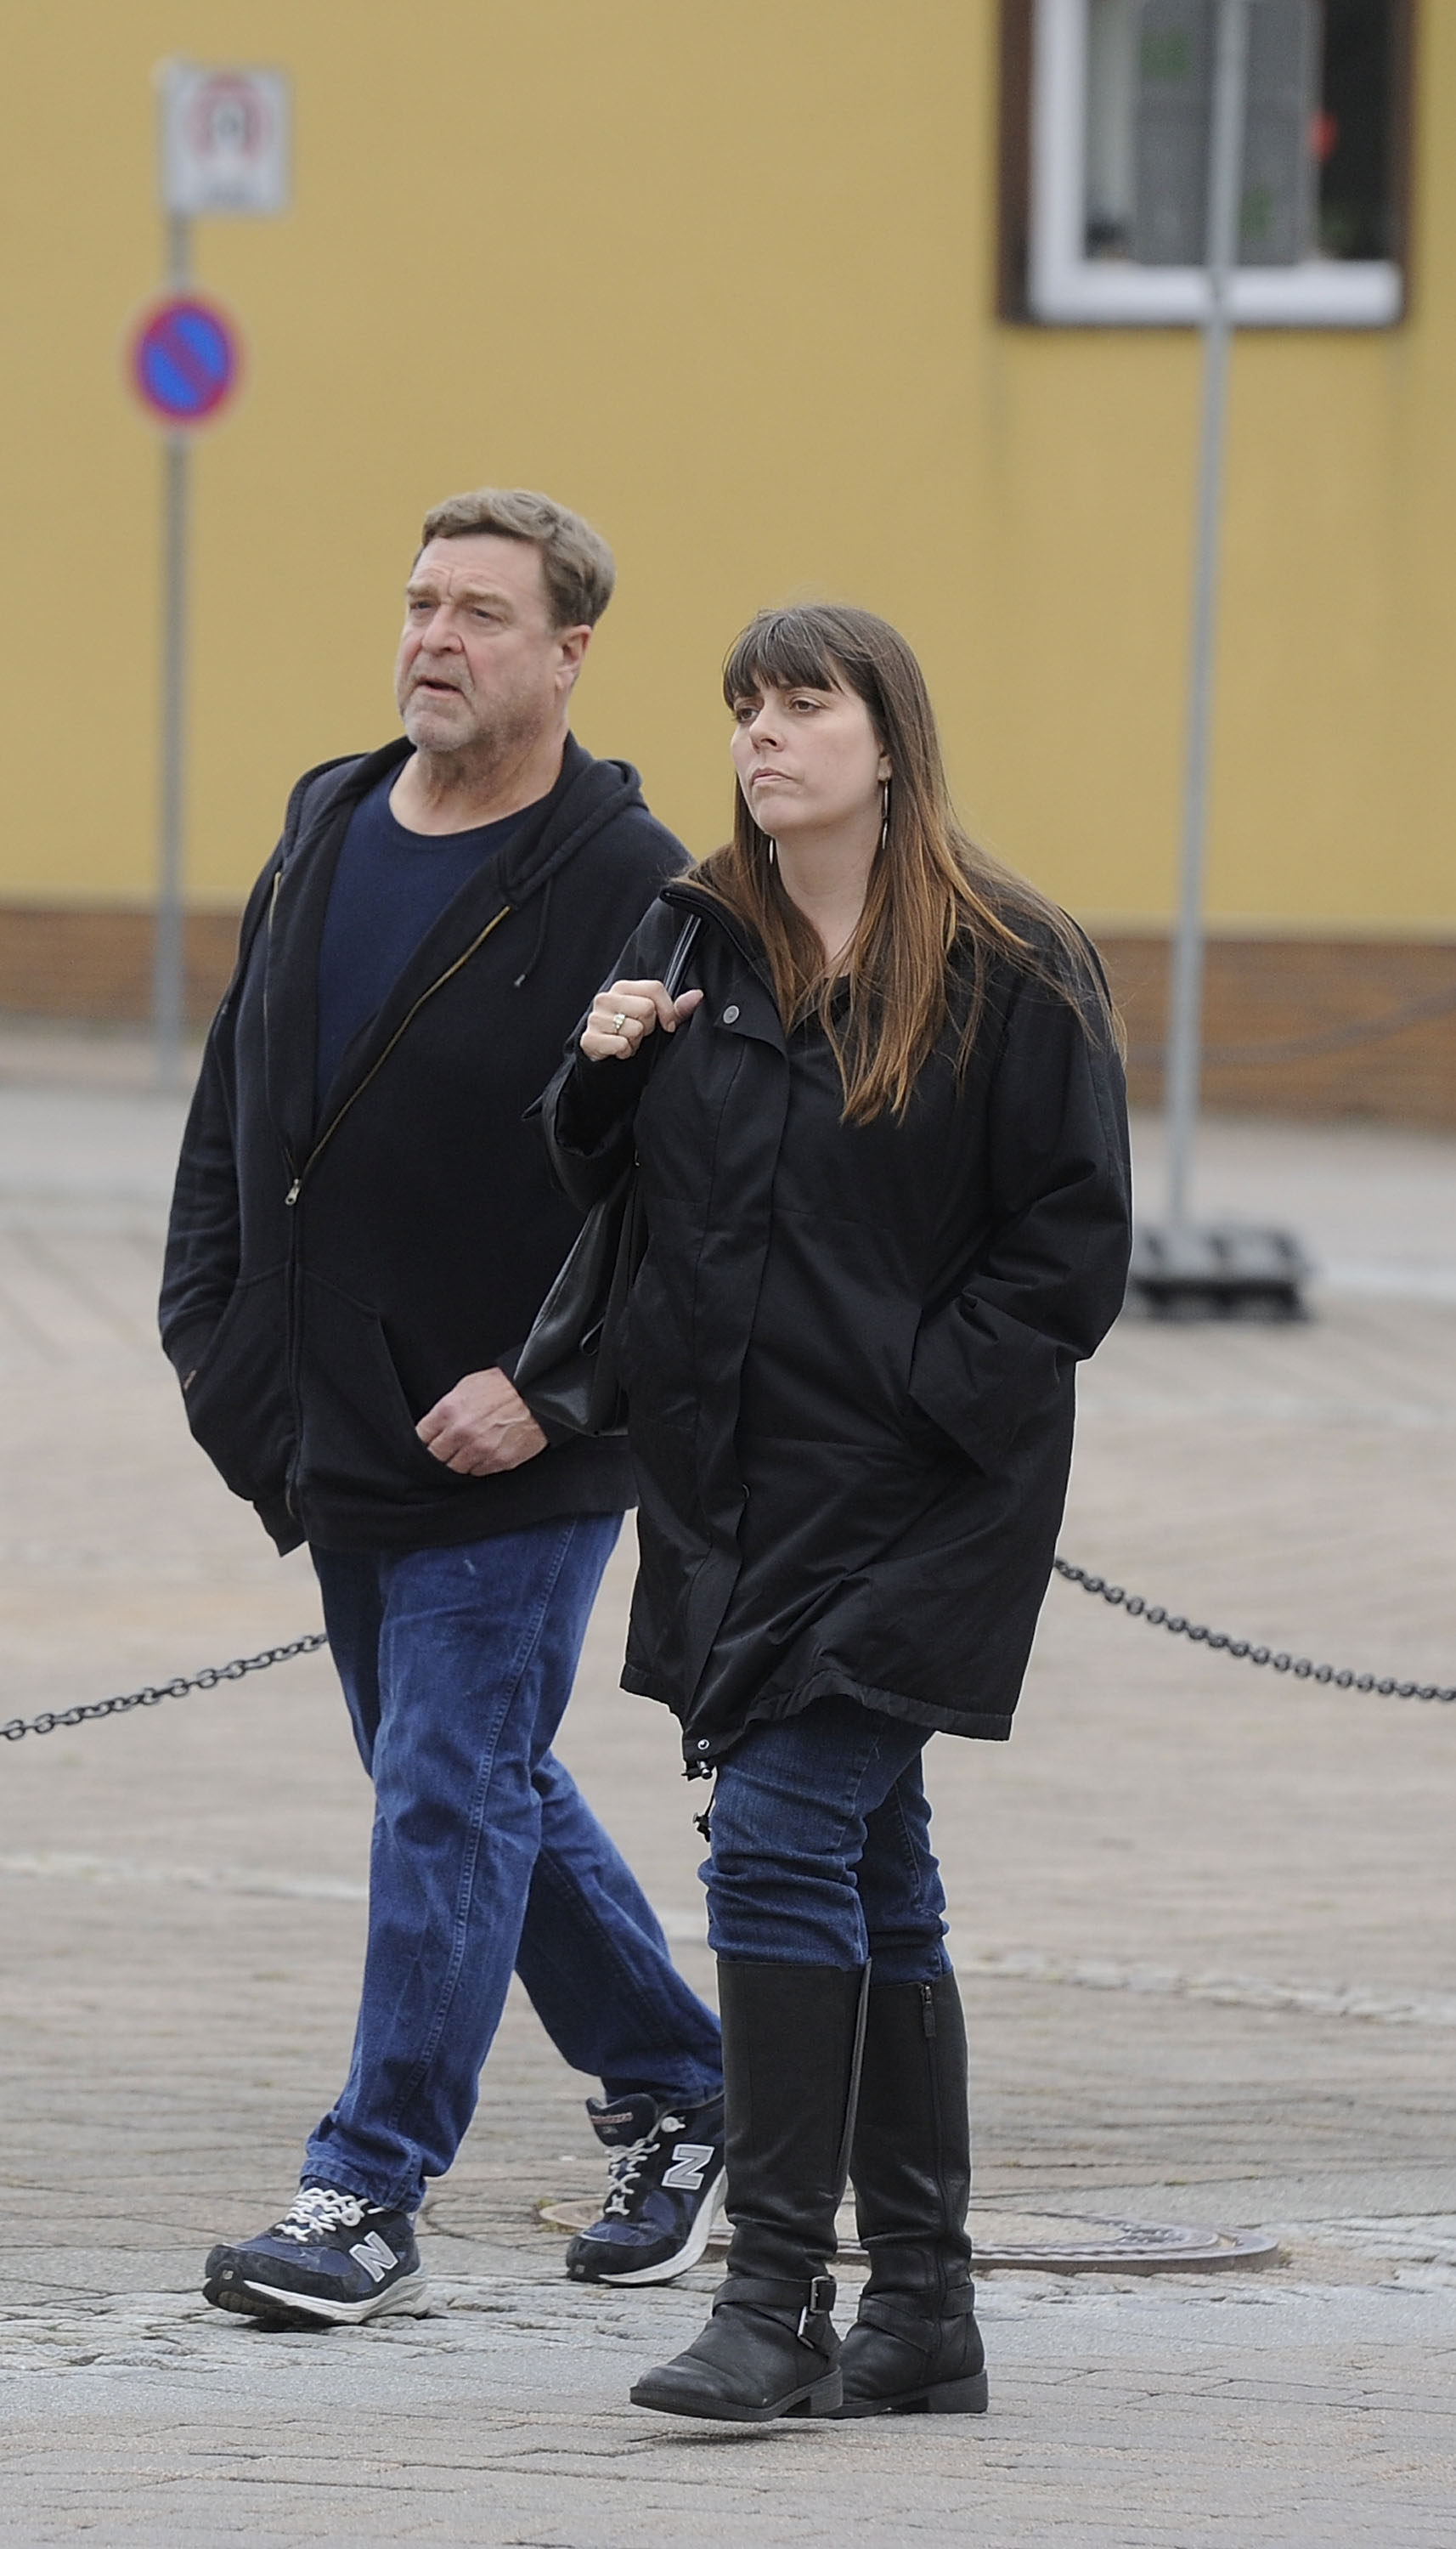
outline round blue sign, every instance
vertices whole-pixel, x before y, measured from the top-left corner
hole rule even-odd
[[[239,363],[238,341],[232,324],[216,306],[190,295],[169,300],[150,312],[134,340],[132,359],[133,380],[140,398],[156,417],[170,425],[195,425],[217,414],[236,386]]]

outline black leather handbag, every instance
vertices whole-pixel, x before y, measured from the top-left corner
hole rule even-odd
[[[630,1291],[646,1249],[647,1233],[636,1155],[614,1184],[590,1210],[581,1231],[541,1306],[516,1365],[513,1382],[538,1419],[584,1436],[612,1436],[625,1432],[626,1408],[618,1369],[619,1334]],[[667,992],[676,997],[699,924],[694,914],[683,925],[663,978]]]

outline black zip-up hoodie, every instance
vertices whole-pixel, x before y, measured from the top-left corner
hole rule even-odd
[[[620,1441],[562,1440],[517,1469],[487,1478],[461,1478],[431,1457],[414,1434],[416,1420],[466,1373],[500,1364],[508,1371],[580,1222],[553,1184],[538,1132],[525,1118],[572,1029],[664,882],[688,864],[682,846],[649,814],[630,765],[593,758],[569,738],[558,785],[422,939],[380,1010],[350,1043],[320,1106],[315,1096],[318,954],[329,886],[353,807],[411,748],[402,738],[377,752],[312,770],[294,788],[281,840],[244,912],[237,970],[214,1023],[182,1145],[159,1307],[163,1345],[183,1381],[191,1429],[234,1492],[251,1501],[282,1552],[308,1538],[322,1547],[379,1551],[463,1543],[568,1514],[622,1510],[634,1501],[629,1457]]]

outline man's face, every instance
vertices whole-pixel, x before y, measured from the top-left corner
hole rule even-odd
[[[487,532],[434,540],[420,553],[407,589],[406,618],[396,666],[396,698],[407,734],[418,751],[445,755],[483,745],[498,751],[526,744],[557,721],[575,682],[591,632],[588,627],[554,628],[538,549],[533,543]]]

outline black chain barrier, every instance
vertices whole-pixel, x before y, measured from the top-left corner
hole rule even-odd
[[[193,1690],[211,1690],[222,1683],[238,1681],[251,1674],[317,1651],[327,1643],[325,1632],[318,1631],[250,1656],[236,1658],[223,1665],[206,1667],[191,1677],[177,1677],[162,1685],[147,1685],[135,1692],[46,1713],[29,1722],[18,1718],[0,1725],[0,1738],[13,1743],[30,1734],[45,1734],[151,1706],[168,1697],[182,1696]]]
[[[1135,1619],[1239,1660],[1322,1685],[1408,1699],[1456,1703],[1456,1685],[1442,1686],[1335,1667],[1197,1624],[1057,1556],[1053,1567],[1063,1579]],[[30,1721],[17,1718],[0,1725],[0,1738],[12,1742],[155,1705],[162,1699],[213,1688],[319,1650],[328,1642],[321,1630],[252,1655],[130,1693],[44,1714]]]
[[[1456,1703],[1456,1687],[1403,1680],[1336,1667],[1214,1630],[1176,1614],[1058,1557],[1054,1561],[1055,1571],[1064,1579],[1136,1619],[1240,1660],[1304,1680],[1366,1693]]]

